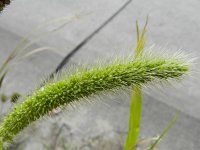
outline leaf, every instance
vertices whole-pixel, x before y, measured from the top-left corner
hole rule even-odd
[[[136,87],[133,87],[133,92],[131,100],[130,109],[129,125],[129,129],[126,141],[124,148],[124,150],[135,150],[140,130],[141,115],[142,109],[142,91],[140,86]],[[145,42],[144,38],[146,30],[148,19],[147,17],[145,25],[143,28],[141,36],[140,37],[138,22],[136,19],[136,28],[137,42],[137,46],[135,50],[135,58],[141,57],[142,53],[144,48]]]
[[[143,52],[144,47],[146,42],[145,39],[145,35],[148,22],[148,18],[147,16],[146,22],[143,28],[141,36],[140,37],[139,32],[138,21],[136,21],[136,27],[137,39],[138,41],[137,46],[135,50],[135,58],[140,57],[141,57],[141,56]]]
[[[128,150],[135,150],[139,134],[140,128],[141,113],[142,109],[142,97],[141,88],[139,87],[134,87],[133,89],[133,93],[131,101],[130,110],[129,128],[129,130],[126,141],[125,148],[123,149]]]
[[[40,25],[34,29],[23,38],[16,46],[11,52],[4,62],[0,67],[0,75],[6,68],[6,70],[10,70],[11,69],[13,65],[17,64],[17,62],[28,56],[29,56],[39,51],[41,51],[45,49],[43,48],[40,48],[34,49],[31,51],[25,51],[31,46],[42,38],[47,36],[51,33],[55,32],[61,29],[67,24],[80,17],[77,15],[75,15],[70,17],[68,16],[46,22]],[[51,25],[55,25],[57,27],[55,27],[49,31],[45,31],[45,32],[41,29],[44,29]],[[33,37],[37,38],[33,41],[31,42],[27,42]],[[44,48],[46,49],[44,50],[50,50],[56,52],[56,51],[51,48]]]
[[[169,131],[176,122],[180,114],[180,112],[177,112],[175,116],[171,122],[167,127],[166,129],[165,127],[165,129],[160,135],[157,139],[151,146],[148,150],[154,150],[154,148],[158,145],[161,140]]]
[[[34,54],[44,51],[48,50],[49,51],[55,52],[57,54],[62,55],[57,51],[56,50],[56,49],[49,47],[42,47],[34,49],[33,50],[23,55],[25,56],[21,57],[21,59],[29,57]]]

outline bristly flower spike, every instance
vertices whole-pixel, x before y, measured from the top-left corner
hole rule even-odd
[[[69,76],[58,81],[47,82],[45,86],[41,88],[36,90],[32,95],[27,97],[25,101],[20,105],[16,106],[14,110],[7,115],[0,126],[0,137],[3,142],[7,142],[12,141],[14,137],[30,124],[33,122],[46,115],[54,109],[80,100],[80,99],[84,99],[94,95],[100,95],[101,93],[110,91],[111,92],[116,90],[122,88],[145,85],[155,80],[163,81],[167,81],[171,79],[181,79],[184,75],[188,73],[189,69],[189,65],[187,62],[176,59],[166,59],[162,58],[152,59],[142,58],[121,62],[116,62],[103,67],[97,67],[89,69],[85,71],[78,72]]]

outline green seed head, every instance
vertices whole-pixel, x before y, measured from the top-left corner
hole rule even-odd
[[[115,63],[102,67],[96,67],[89,70],[85,71],[78,72],[69,76],[58,81],[46,83],[45,86],[35,91],[32,95],[27,97],[25,101],[20,105],[15,108],[4,120],[0,127],[0,136],[4,142],[10,141],[21,131],[31,123],[44,116],[54,109],[61,106],[69,104],[71,102],[77,101],[83,98],[87,98],[92,95],[101,94],[102,92],[113,91],[120,88],[124,88],[128,87],[145,85],[155,80],[163,81],[167,81],[171,79],[181,79],[184,75],[188,73],[189,69],[189,63],[181,61],[177,59],[149,59],[145,58],[139,59]]]

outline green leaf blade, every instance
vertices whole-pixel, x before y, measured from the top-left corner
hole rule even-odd
[[[163,131],[157,139],[151,146],[148,150],[154,150],[156,146],[160,143],[161,140],[169,131],[176,122],[180,114],[178,111],[175,116],[171,122]]]
[[[141,87],[134,87],[133,90],[133,94],[131,99],[130,112],[129,128],[129,132],[127,136],[127,139],[125,145],[124,150],[134,150],[136,147],[137,142],[140,130],[140,125],[142,108],[142,92]]]
[[[142,107],[142,93],[141,86],[137,86],[139,87],[133,87],[133,91],[131,100],[130,109],[129,125],[129,129],[126,141],[124,148],[124,150],[135,150],[136,148],[137,141],[139,136],[140,128],[141,117]],[[148,17],[147,17],[145,25],[143,28],[141,35],[140,37],[138,22],[136,19],[136,29],[137,41],[137,45],[135,51],[135,58],[141,57],[142,55],[145,44],[145,35],[148,19]]]

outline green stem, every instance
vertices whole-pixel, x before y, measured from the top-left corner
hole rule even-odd
[[[124,150],[134,150],[136,149],[137,141],[139,136],[140,128],[141,117],[142,107],[142,91],[141,86],[137,86],[139,87],[133,87],[133,89],[130,107],[129,125],[129,129],[125,145],[124,146]],[[137,46],[135,50],[135,59],[142,57],[143,50],[144,48],[145,42],[144,38],[148,21],[148,17],[147,17],[145,26],[143,28],[141,36],[140,37],[138,22],[136,19],[136,26],[137,42]]]
[[[136,146],[140,130],[140,124],[142,108],[142,96],[141,87],[134,87],[133,89],[133,93],[130,106],[130,114],[129,125],[129,129],[125,145],[124,150],[134,150]]]

